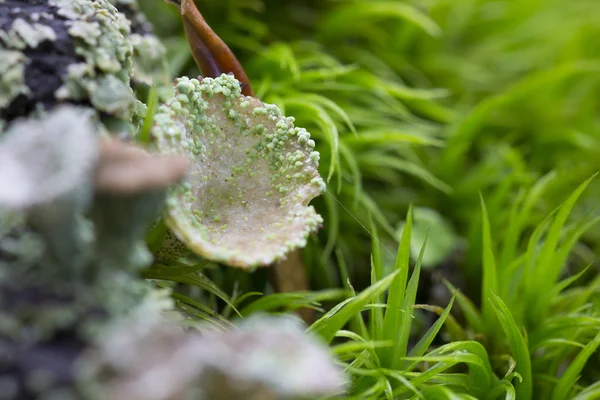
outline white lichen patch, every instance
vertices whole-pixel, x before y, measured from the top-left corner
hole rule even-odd
[[[257,99],[241,95],[240,83],[233,77],[225,74],[217,78],[205,78],[201,81],[185,77],[176,80],[174,96],[158,109],[152,134],[156,147],[161,153],[186,155],[192,163],[191,171],[185,183],[173,190],[168,200],[165,221],[177,237],[196,253],[213,260],[241,267],[268,265],[283,258],[291,250],[305,246],[308,235],[316,230],[323,221],[309,202],[325,190],[325,185],[318,172],[319,153],[314,150],[315,144],[306,130],[294,126],[294,119],[282,115],[277,106],[263,103]]]
[[[22,210],[35,205],[51,201],[70,191],[75,187],[89,180],[95,164],[98,150],[96,129],[92,122],[90,112],[79,107],[65,106],[56,109],[40,119],[31,119],[16,121],[0,139],[0,187],[7,190],[0,190],[0,209]]]
[[[0,48],[0,71],[3,71],[0,75],[0,109],[6,107],[16,97],[21,94],[28,94],[29,90],[25,84],[24,71],[27,61],[27,59],[22,52],[18,51],[7,50]]]

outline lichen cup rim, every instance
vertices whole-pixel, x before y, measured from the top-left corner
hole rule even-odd
[[[185,155],[193,163],[187,181],[172,190],[167,201],[164,220],[175,236],[193,252],[208,259],[243,268],[267,266],[284,258],[287,253],[305,246],[308,235],[316,231],[323,221],[309,202],[325,191],[325,184],[318,172],[319,153],[314,150],[315,143],[305,129],[295,127],[293,118],[283,116],[278,107],[241,94],[240,83],[231,75],[224,74],[215,78],[191,79],[184,77],[175,80],[173,97],[160,107],[155,115],[151,136],[155,150],[160,153]]]

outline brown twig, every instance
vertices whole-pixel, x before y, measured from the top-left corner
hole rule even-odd
[[[193,0],[170,0],[168,2],[177,6],[180,10],[186,36],[194,59],[201,72],[202,75],[209,77],[215,77],[225,73],[232,73],[242,85],[242,94],[249,96],[254,96],[250,82],[243,68],[231,50],[209,26],[197,8]]]

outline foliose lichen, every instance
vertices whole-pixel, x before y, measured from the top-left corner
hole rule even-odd
[[[152,85],[153,83],[164,84],[168,84],[170,79],[167,72],[166,57],[166,49],[156,35],[154,35],[152,26],[141,11],[136,0],[108,0],[131,22],[131,33],[129,37],[133,48],[133,68],[132,83],[137,84]]]
[[[141,81],[150,82],[164,64],[164,49],[160,44],[153,42],[154,37],[149,33],[132,35],[130,21],[107,0],[6,0],[0,8],[0,63],[6,72],[0,79],[0,117],[9,122],[39,109],[50,109],[56,105],[65,102],[90,106],[98,112],[114,131],[132,133],[133,127],[129,124],[137,103],[131,87],[134,59],[138,59]]]
[[[283,116],[277,106],[263,103],[257,99],[241,95],[240,83],[232,76],[224,74],[218,78],[191,79],[184,77],[176,80],[174,96],[157,110],[152,136],[156,150],[162,153],[186,155],[192,164],[192,169],[185,183],[173,189],[167,201],[166,222],[176,236],[194,252],[208,258],[234,266],[247,267],[270,264],[282,258],[291,250],[305,246],[308,235],[319,227],[323,220],[308,202],[325,191],[325,185],[318,172],[319,153],[314,150],[315,144],[306,129],[295,127],[293,118]]]
[[[50,4],[58,7],[57,15],[69,18],[66,22],[69,34],[75,45],[75,51],[82,61],[68,66],[64,84],[57,90],[56,95],[59,100],[70,99],[75,101],[88,99],[95,109],[128,121],[131,115],[135,98],[130,87],[130,80],[132,65],[132,46],[128,39],[130,32],[129,22],[115,7],[106,0],[93,1],[89,0],[49,0]]]
[[[131,78],[137,53],[141,67],[163,51],[162,45],[136,53],[136,48],[151,42],[151,31],[142,31],[138,14],[132,34],[130,21],[106,0],[0,0],[0,185],[0,399],[72,399],[89,397],[79,388],[78,363],[85,349],[101,337],[113,320],[126,318],[134,310],[142,308],[148,317],[161,315],[162,307],[173,308],[162,302],[151,310],[143,306],[157,294],[152,284],[137,277],[137,272],[152,261],[143,244],[144,234],[162,206],[166,187],[173,182],[173,173],[132,185],[136,190],[118,191],[127,179],[145,179],[130,164],[127,168],[102,154],[101,136],[106,133],[130,135],[135,130],[131,114],[142,114],[145,108],[133,95]],[[159,68],[154,65],[146,70],[146,81]],[[98,168],[99,160],[104,160],[104,168]],[[97,182],[101,170],[103,184]]]
[[[24,74],[27,59],[22,52],[9,50],[0,48],[0,70],[4,72],[0,76],[0,109],[7,107],[17,96],[21,95],[25,96],[29,94],[29,89],[25,84],[25,79]]]

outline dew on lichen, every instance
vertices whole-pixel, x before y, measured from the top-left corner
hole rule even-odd
[[[224,74],[217,78],[191,79],[184,77],[175,82],[175,95],[158,109],[152,134],[155,147],[160,153],[185,155],[193,164],[186,184],[173,189],[167,202],[166,222],[176,236],[195,253],[213,260],[240,267],[268,265],[281,259],[290,251],[305,246],[308,235],[319,227],[323,220],[308,203],[325,190],[325,185],[318,172],[318,157],[312,149],[310,135],[305,129],[294,126],[293,119],[283,116],[277,107],[241,94],[240,83],[232,76]]]

